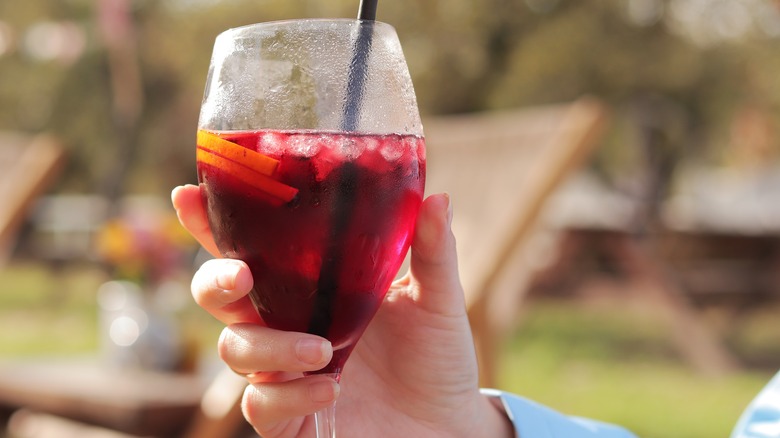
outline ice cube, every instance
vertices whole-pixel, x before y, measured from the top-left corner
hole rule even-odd
[[[367,136],[362,139],[364,143],[364,147],[366,151],[375,151],[379,148],[380,144],[379,140],[373,137],[369,137]]]
[[[337,167],[342,164],[342,160],[336,159],[333,155],[329,154],[321,154],[318,159],[314,161],[315,178],[319,182],[324,181],[333,170]]]
[[[313,157],[318,153],[321,147],[321,139],[318,135],[317,137],[307,134],[302,134],[298,135],[292,135],[289,139],[289,148],[290,152],[296,155],[304,157]]]
[[[281,134],[273,132],[265,132],[258,138],[257,151],[260,153],[270,155],[277,155],[283,151],[283,145],[282,138]]]
[[[355,137],[351,136],[342,136],[338,138],[338,148],[334,148],[343,158],[348,161],[352,161],[358,158],[362,153],[364,148],[362,143],[358,141]]]
[[[380,154],[388,161],[395,161],[399,159],[403,156],[404,151],[408,146],[404,140],[398,136],[388,136],[383,138],[380,144]]]
[[[423,137],[413,136],[408,139],[411,145],[412,154],[420,160],[425,162],[426,158],[425,141]]]

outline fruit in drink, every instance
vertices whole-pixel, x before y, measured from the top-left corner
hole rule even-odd
[[[423,137],[407,135],[368,135],[332,132],[261,130],[199,134],[198,175],[212,232],[223,256],[244,260],[252,271],[255,286],[249,296],[265,323],[272,328],[313,333],[328,338],[334,345],[334,359],[322,372],[338,373],[351,350],[377,310],[409,247],[424,188],[425,160]]]

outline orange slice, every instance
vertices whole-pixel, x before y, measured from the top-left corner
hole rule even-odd
[[[272,196],[285,202],[291,201],[298,194],[298,189],[284,184],[243,165],[211,152],[198,146],[196,157],[197,161],[220,169],[228,173],[242,182],[258,189]]]
[[[218,136],[204,130],[198,130],[197,135],[197,145],[202,148],[212,153],[236,162],[250,168],[255,171],[264,175],[271,176],[277,169],[279,161],[277,160],[221,138]]]

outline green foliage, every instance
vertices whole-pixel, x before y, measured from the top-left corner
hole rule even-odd
[[[658,96],[679,110],[688,132],[672,146],[682,149],[681,159],[723,157],[723,149],[731,146],[728,139],[729,120],[739,105],[753,102],[780,120],[780,56],[776,39],[754,36],[713,45],[698,45],[681,33],[670,19],[637,23],[628,19],[627,0],[580,1],[576,0],[399,0],[380,4],[379,18],[396,26],[409,63],[423,116],[513,107],[571,100],[583,94],[595,94],[613,105],[619,118],[633,117],[627,109],[646,96]],[[125,192],[165,193],[172,185],[194,181],[194,134],[210,53],[215,36],[224,29],[261,21],[307,17],[354,17],[357,1],[273,0],[132,0],[136,54],[142,84],[143,112],[129,138],[118,125],[107,52],[95,22],[95,2],[84,0],[31,0],[23,2],[0,1],[0,17],[12,26],[20,42],[28,27],[45,20],[72,20],[86,32],[86,53],[72,64],[34,61],[21,48],[0,58],[0,129],[34,132],[49,131],[61,137],[71,151],[67,172],[58,187],[58,191],[99,191],[116,170],[123,141],[131,141],[130,170],[124,180]],[[612,139],[623,147],[634,139],[629,136]],[[616,163],[609,157],[601,157],[601,163]],[[601,154],[615,153],[607,147]]]
[[[76,354],[94,351],[97,345],[97,314],[95,292],[104,275],[96,269],[71,268],[60,271],[53,271],[44,266],[32,264],[18,264],[0,271],[0,281],[3,285],[0,295],[0,357],[10,357],[24,355]]]

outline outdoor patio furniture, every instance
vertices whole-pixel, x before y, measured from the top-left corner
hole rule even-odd
[[[10,253],[16,240],[16,236],[36,199],[45,191],[61,169],[64,159],[64,150],[55,138],[44,134],[33,136],[12,132],[1,132],[0,137],[0,197],[3,201],[3,207],[0,211],[0,267],[4,264]]]

